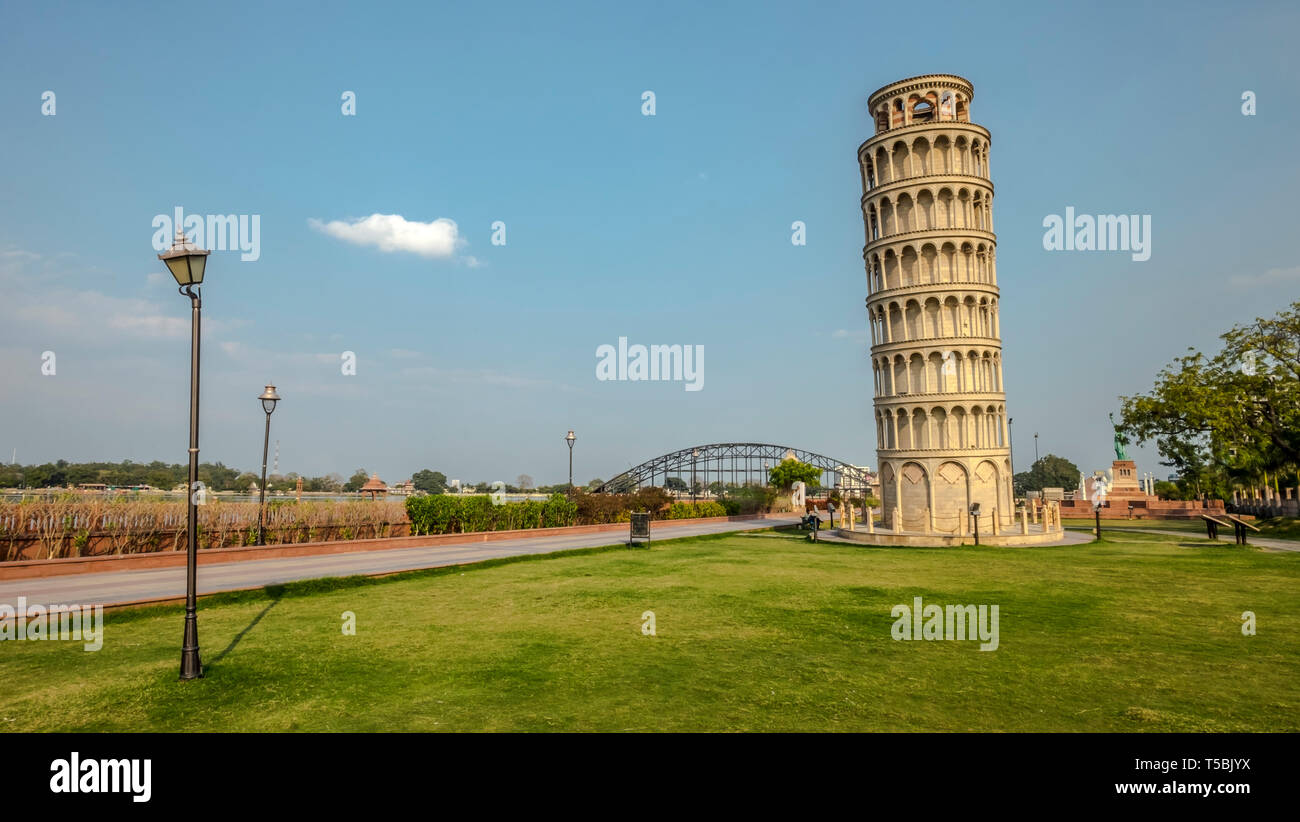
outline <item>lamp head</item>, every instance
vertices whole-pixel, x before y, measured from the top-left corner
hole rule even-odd
[[[258,397],[262,404],[265,413],[269,415],[273,412],[280,398],[278,394],[277,395],[275,385],[267,384],[264,393]]]
[[[201,285],[204,276],[206,259],[210,252],[199,248],[187,239],[182,229],[178,226],[172,248],[157,257],[163,260],[179,286]]]

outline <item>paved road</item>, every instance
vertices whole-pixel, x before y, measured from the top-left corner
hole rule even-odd
[[[200,595],[315,578],[357,575],[373,575],[480,561],[488,559],[608,545],[626,541],[626,532],[601,532],[595,533],[523,538],[484,543],[408,548],[305,557],[251,560],[198,566],[197,583]],[[27,604],[54,604],[107,605],[183,598],[185,591],[185,567],[77,574],[45,578],[0,581],[0,604],[16,605],[18,596],[26,597]],[[761,529],[797,523],[798,517],[685,524],[653,528],[652,537],[662,539]]]

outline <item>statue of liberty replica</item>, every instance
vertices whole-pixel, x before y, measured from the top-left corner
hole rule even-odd
[[[1115,423],[1113,413],[1109,413],[1109,417],[1114,430],[1114,434],[1113,445],[1117,461],[1126,461],[1128,458],[1126,452],[1126,446],[1129,441],[1122,433],[1119,425]]]
[[[1128,459],[1126,447],[1129,441],[1122,431],[1121,426],[1116,423],[1112,412],[1109,416],[1114,430],[1113,445],[1116,458],[1112,465],[1112,478],[1113,486],[1110,493],[1113,498],[1118,499],[1128,496],[1146,496],[1140,489],[1135,463]]]

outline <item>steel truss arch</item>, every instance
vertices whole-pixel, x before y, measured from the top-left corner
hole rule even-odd
[[[628,493],[646,485],[655,485],[658,477],[682,476],[694,473],[708,488],[710,476],[727,484],[741,485],[755,479],[760,484],[767,484],[767,469],[790,457],[823,469],[823,487],[831,488],[837,485],[843,490],[867,492],[875,478],[862,468],[840,460],[800,448],[764,443],[715,443],[685,448],[656,457],[632,468],[592,489],[594,493]]]

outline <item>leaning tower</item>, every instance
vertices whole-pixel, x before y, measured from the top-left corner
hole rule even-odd
[[[960,76],[939,74],[915,77],[883,86],[868,98],[876,132],[857,150],[864,192],[861,201],[866,237],[863,256],[866,264],[878,457],[885,526],[897,532],[969,534],[971,503],[980,503],[980,533],[995,533],[1014,519],[999,327],[995,245],[991,208],[993,192],[988,163],[990,132],[969,120],[974,87]]]

